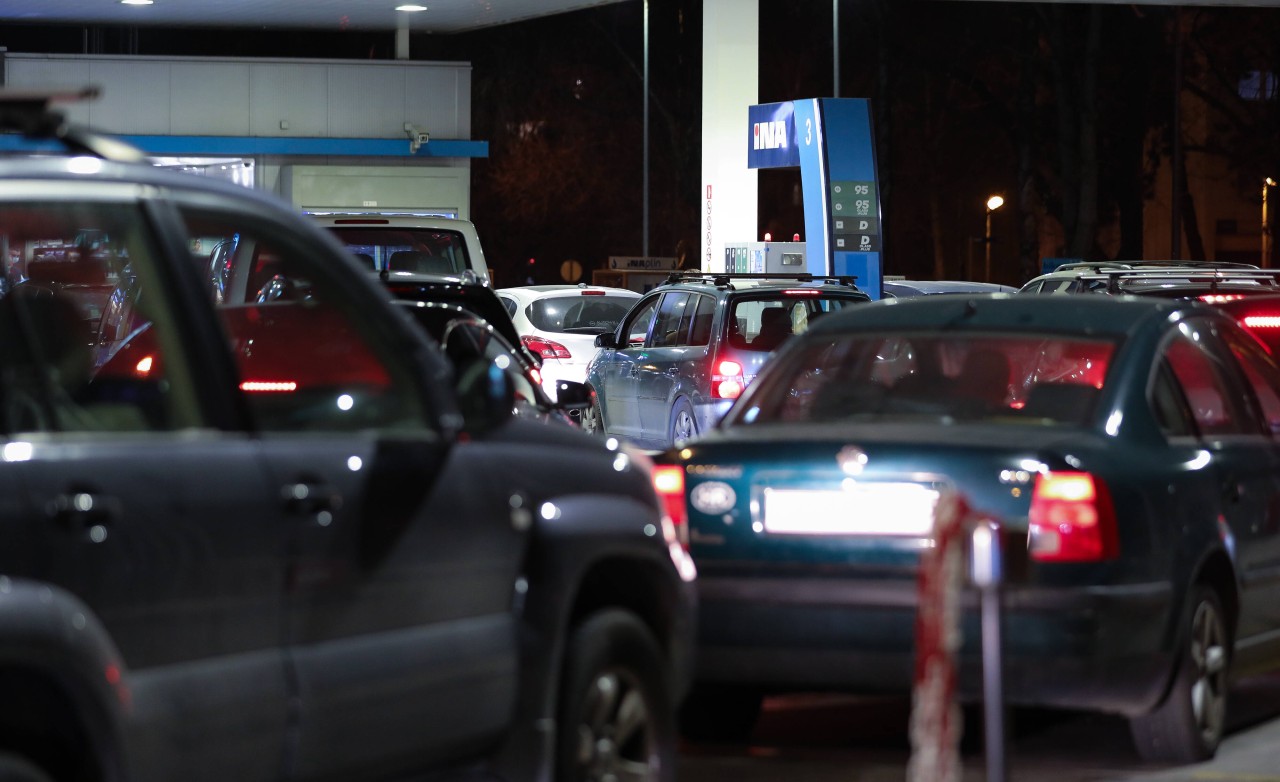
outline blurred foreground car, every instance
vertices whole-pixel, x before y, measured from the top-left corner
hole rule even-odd
[[[1005,586],[1005,694],[1015,704],[1100,710],[1127,716],[1139,754],[1154,761],[1194,762],[1212,756],[1222,736],[1229,677],[1280,665],[1280,366],[1226,314],[1201,303],[1121,297],[938,297],[879,302],[830,316],[783,348],[715,431],[658,458],[674,509],[684,500],[701,595],[698,682],[686,708],[686,724],[694,734],[747,730],[765,691],[819,689],[906,691],[912,680],[917,563],[930,534],[934,501],[943,486],[958,489],[975,509],[998,518],[1030,558],[1024,579]],[[976,616],[965,616],[961,686],[970,697],[978,693]]]
[[[12,284],[0,302],[0,702],[0,773],[6,780],[389,779],[443,772],[512,779],[673,778],[673,706],[683,694],[691,642],[694,572],[656,498],[647,459],[576,431],[513,418],[513,389],[497,366],[481,358],[455,371],[439,348],[332,237],[276,199],[225,182],[85,156],[0,160],[0,259]],[[88,230],[112,237],[110,256],[64,253],[59,262],[100,278],[108,300],[91,305],[54,274],[33,285],[25,274],[44,248],[71,248]],[[51,115],[26,117],[43,104],[26,95],[16,108],[0,91],[0,120],[74,141],[83,136]],[[226,273],[214,280],[199,245],[219,249]]]
[[[847,277],[814,277],[810,275],[677,273],[637,301],[617,329],[597,336],[595,343],[599,349],[587,369],[587,383],[595,402],[582,417],[584,430],[624,437],[641,447],[661,449],[689,439],[712,428],[755,377],[774,350],[818,318],[870,299]]]
[[[495,293],[505,306],[524,345],[542,358],[541,370],[547,392],[554,400],[557,380],[585,382],[587,364],[595,354],[595,336],[614,331],[640,294],[627,289],[581,285],[545,285],[497,289]]]

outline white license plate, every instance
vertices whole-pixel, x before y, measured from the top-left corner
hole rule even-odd
[[[934,508],[938,497],[938,491],[917,483],[883,482],[852,483],[842,490],[811,490],[765,489],[763,493],[763,525],[766,532],[774,534],[819,535],[837,535],[928,536],[932,532]]]

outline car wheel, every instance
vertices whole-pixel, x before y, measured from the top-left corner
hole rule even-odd
[[[0,782],[52,782],[52,778],[41,768],[24,758],[20,756],[6,752],[0,752]]]
[[[1206,760],[1214,755],[1224,732],[1230,647],[1230,642],[1221,602],[1214,590],[1201,584],[1192,592],[1178,668],[1171,688],[1160,705],[1150,713],[1130,719],[1131,732],[1139,755],[1146,761],[1187,764]]]
[[[679,398],[671,411],[669,432],[671,445],[675,445],[695,437],[698,433],[697,426],[692,407],[686,398]]]
[[[680,732],[687,738],[697,741],[728,742],[740,742],[749,738],[758,719],[762,707],[763,693],[756,689],[744,686],[702,683],[695,685],[681,706],[679,713]]]
[[[621,610],[606,610],[593,615],[577,627],[568,645],[560,704],[556,779],[578,782],[627,779],[638,780],[674,780],[675,734],[673,709],[670,705],[663,657],[651,633],[634,614]]]
[[[590,403],[588,407],[582,410],[581,414],[580,425],[581,429],[589,434],[598,435],[602,436],[606,433],[604,424],[602,411],[594,391],[592,391]]]

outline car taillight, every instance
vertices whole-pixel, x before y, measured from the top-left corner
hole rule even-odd
[[[598,295],[602,296],[605,295],[605,291],[599,290],[581,290],[580,294],[585,296],[592,295]]]
[[[822,291],[810,289],[786,289],[781,292],[785,296],[793,297],[798,296],[820,296]]]
[[[745,388],[745,382],[742,365],[736,361],[725,360],[719,362],[711,379],[712,398],[727,399],[737,399]]]
[[[250,381],[242,381],[239,386],[242,391],[253,393],[291,393],[297,391],[297,383],[293,381]]]
[[[1242,320],[1243,324],[1250,329],[1269,329],[1280,328],[1280,315],[1259,315],[1258,314],[1245,316]]]
[[[539,337],[525,335],[521,339],[522,343],[531,351],[544,358],[567,359],[572,358],[570,351],[563,345],[557,342]]]
[[[1205,294],[1198,297],[1201,301],[1216,304],[1239,300],[1244,298],[1244,294]]]
[[[661,503],[664,513],[674,527],[678,538],[683,545],[687,542],[687,510],[685,492],[684,467],[676,465],[654,465],[652,478],[655,491]]]
[[[1119,549],[1116,519],[1111,496],[1104,482],[1086,472],[1051,472],[1038,475],[1034,486],[1029,515],[1029,548],[1032,559],[1044,562],[1093,562],[1116,558]]]

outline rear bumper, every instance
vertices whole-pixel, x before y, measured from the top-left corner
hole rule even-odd
[[[551,401],[557,401],[556,383],[560,380],[572,381],[580,383],[585,382],[587,363],[571,363],[557,359],[545,359],[539,370],[542,377],[543,390]]]
[[[698,677],[703,680],[757,685],[778,689],[833,689],[868,692],[905,692],[911,688],[914,663],[915,583],[907,581],[720,577],[700,573]],[[1146,584],[1075,589],[1010,588],[1003,599],[1004,688],[1007,701],[1014,704],[1088,709],[1127,714],[1145,713],[1161,699],[1174,661],[1166,640],[1172,593],[1169,583]],[[981,639],[976,594],[967,591],[963,600],[959,684],[963,698],[981,694]]]

